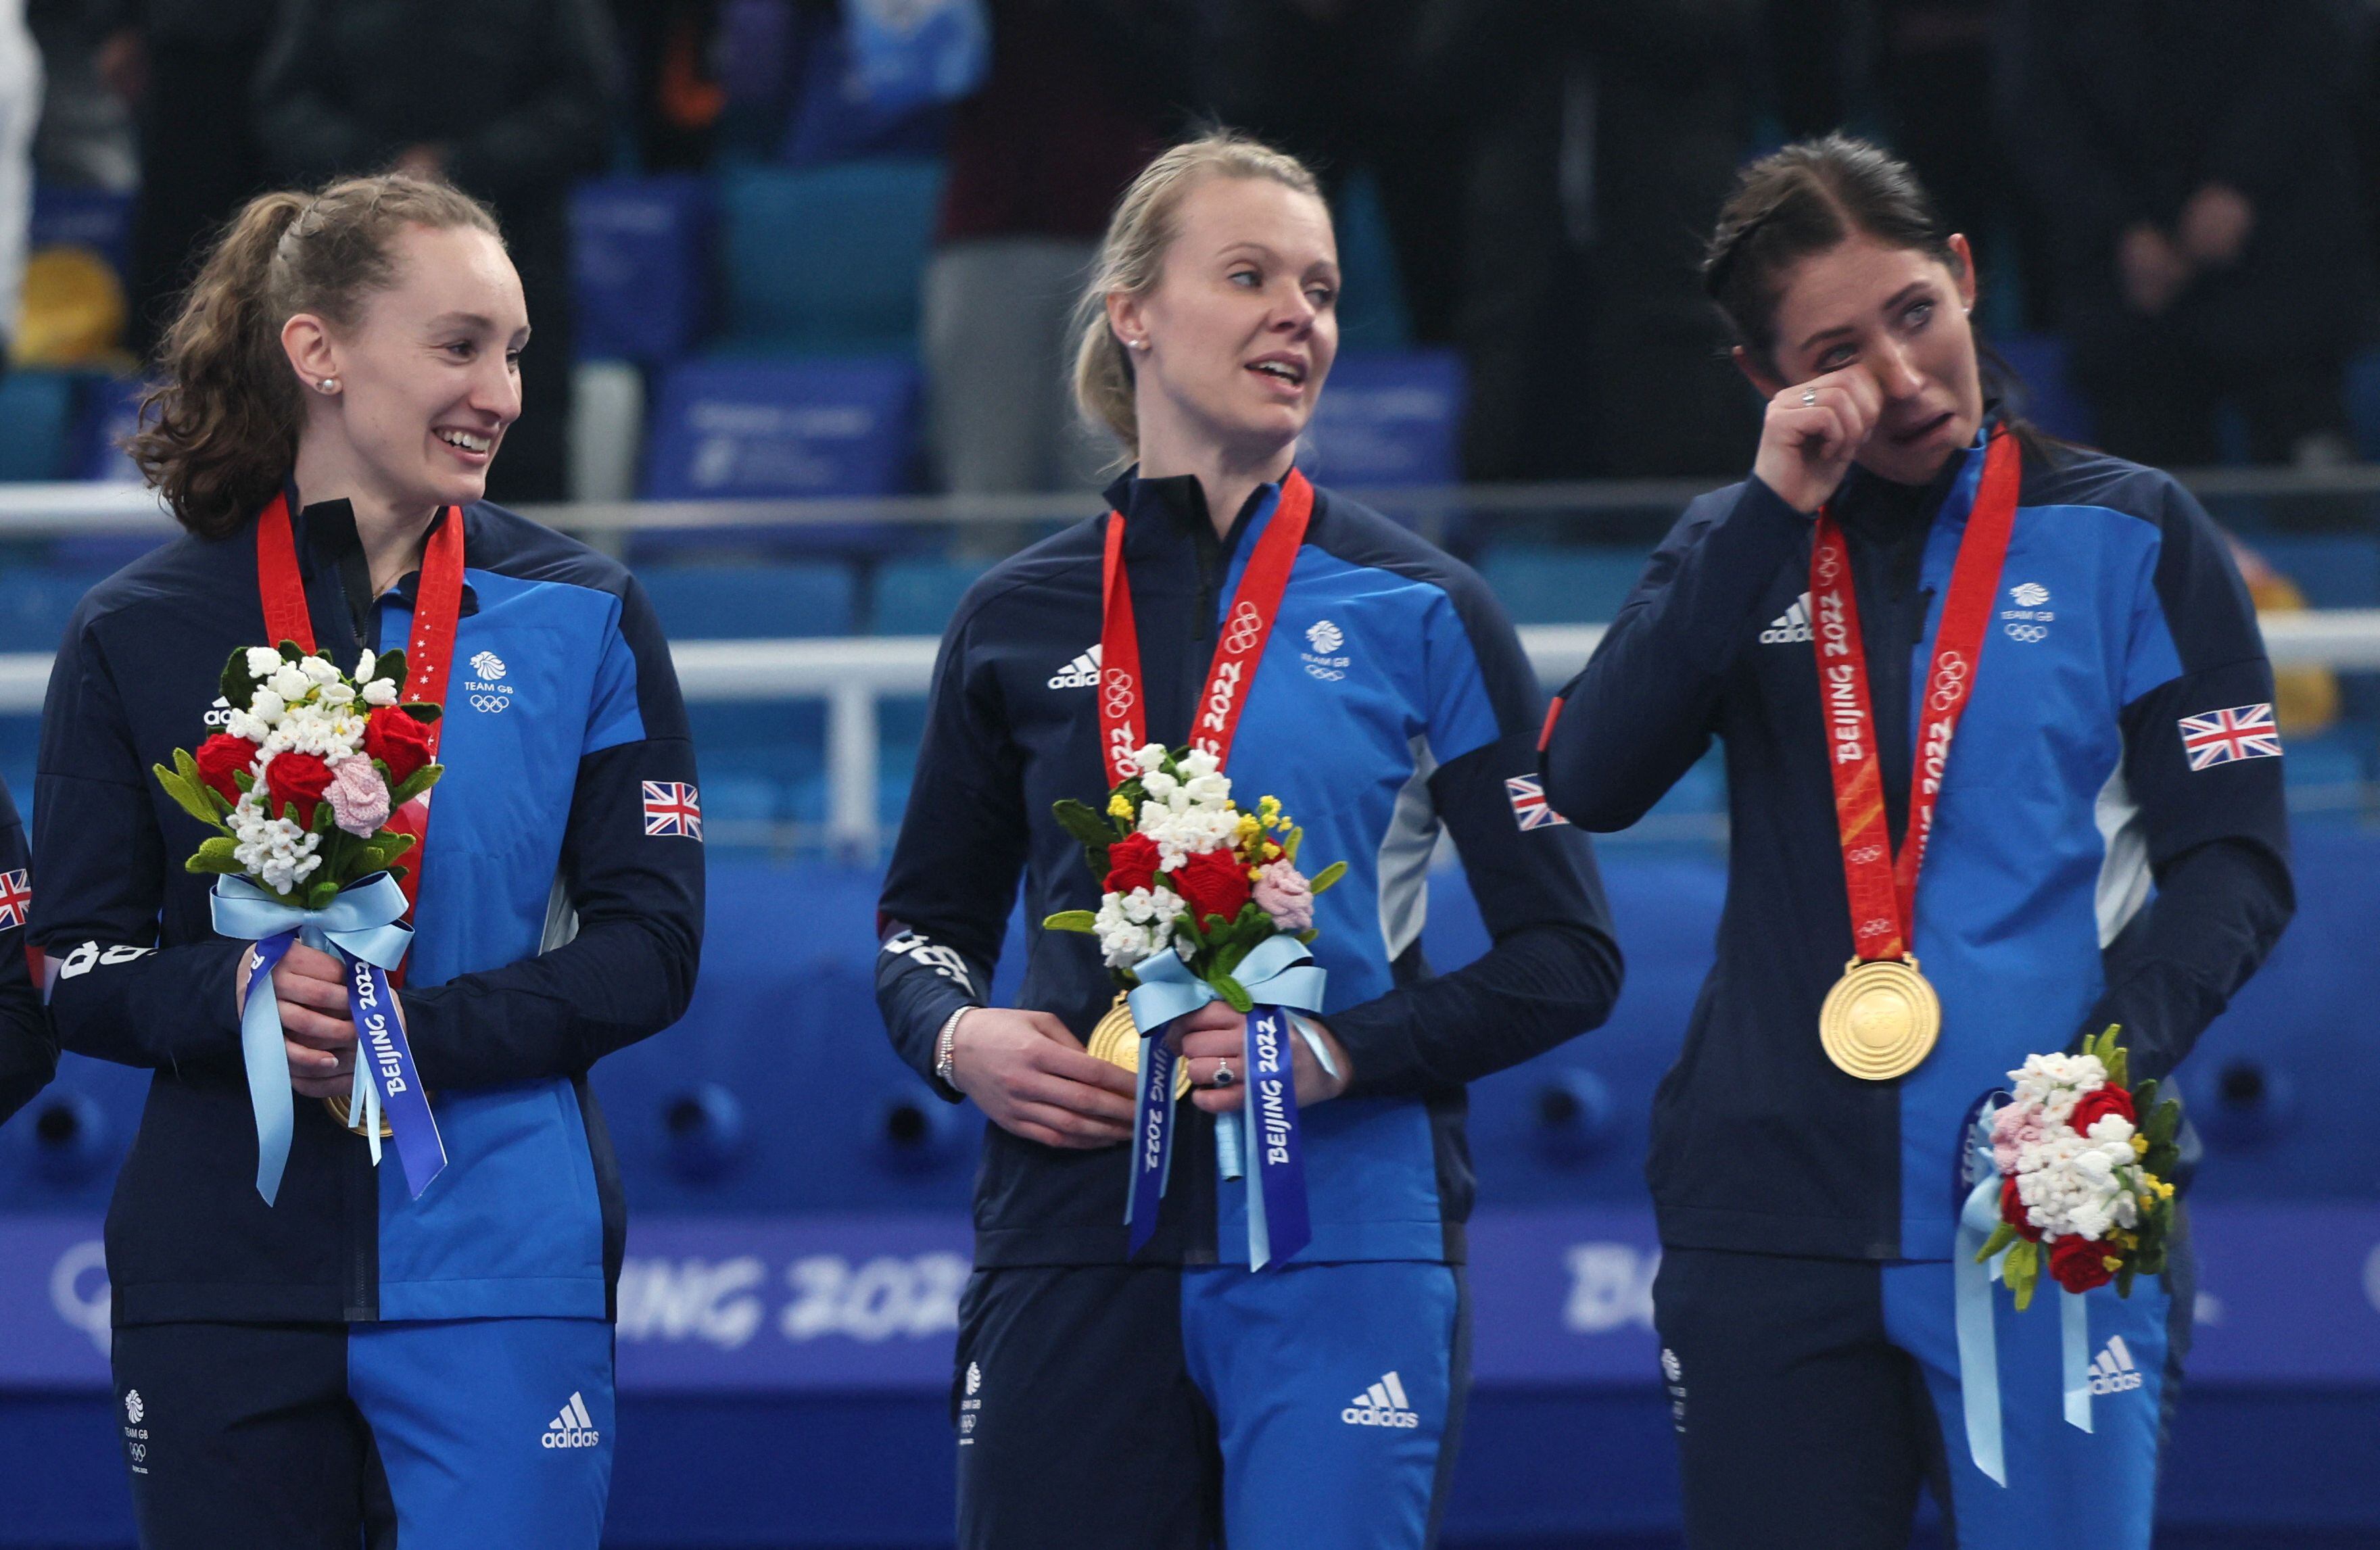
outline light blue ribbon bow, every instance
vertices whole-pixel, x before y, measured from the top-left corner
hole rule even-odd
[[[1276,935],[1251,951],[1233,974],[1254,1004],[1280,1006],[1293,1011],[1318,1014],[1328,976],[1293,936]],[[1220,993],[1190,971],[1176,953],[1166,951],[1134,970],[1142,983],[1127,997],[1136,1028],[1152,1032],[1211,1001],[1223,999]],[[1218,1115],[1216,1132],[1219,1167],[1225,1181],[1235,1181],[1244,1175],[1243,1126],[1239,1113]],[[1292,1017],[1291,1022],[1324,1072],[1336,1081],[1342,1073],[1317,1032],[1302,1019]]]
[[[287,904],[244,877],[219,876],[211,899],[212,923],[219,934],[257,943],[258,966],[253,973],[241,1022],[242,1049],[259,1141],[257,1188],[268,1205],[274,1202],[286,1163],[295,1124],[289,1064],[271,971],[294,938],[321,951],[337,950],[387,971],[402,962],[413,933],[402,921],[407,903],[396,878],[383,871],[349,886],[320,911]],[[378,1090],[358,1059],[352,1113],[366,1123],[375,1163],[380,1154]]]
[[[1155,1047],[1167,1023],[1223,998],[1170,950],[1135,966],[1140,984],[1127,997],[1135,1025],[1143,1031],[1135,1128],[1161,1137],[1162,1162],[1145,1173],[1137,1144],[1125,1219],[1134,1229],[1132,1253],[1154,1231],[1156,1202],[1170,1172],[1172,1094],[1170,1077],[1161,1093],[1149,1090],[1150,1072],[1159,1062]],[[1318,1034],[1293,1012],[1319,1012],[1328,977],[1295,938],[1280,934],[1259,944],[1239,964],[1233,975],[1254,1004],[1282,1007],[1323,1070],[1336,1081],[1342,1072]],[[1216,1146],[1219,1173],[1228,1182],[1245,1178],[1244,1113],[1235,1111],[1216,1116]],[[1250,1223],[1251,1265],[1261,1266],[1270,1256],[1264,1213],[1252,1184]]]
[[[1977,1255],[2000,1221],[2003,1175],[1992,1165],[1967,1195],[1961,1208],[1954,1248],[1955,1322],[1965,1426],[1973,1459],[1981,1471],[2004,1488],[2007,1484],[1992,1282],[2002,1279],[2006,1250],[1979,1264]],[[2059,1303],[2063,1408],[2066,1423],[2086,1433],[2094,1431],[2090,1392],[2088,1308],[2086,1297],[2067,1292],[2047,1278],[2046,1263],[2041,1280]],[[1987,1130],[1990,1115],[1987,1109],[1980,1124]]]

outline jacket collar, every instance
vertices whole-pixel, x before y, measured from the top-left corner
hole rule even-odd
[[[352,619],[361,632],[374,599],[351,503],[344,499],[321,502],[301,507],[294,482],[285,482],[285,494],[294,514],[293,527],[302,571],[310,577],[326,570],[339,577]],[[390,590],[409,609],[413,608],[419,583],[419,568],[403,575]],[[479,611],[475,591],[467,579],[463,588],[459,617],[470,617]],[[451,516],[443,510],[430,527],[432,533]]]
[[[1281,485],[1272,482],[1257,486],[1235,517],[1228,534],[1217,540],[1202,487],[1194,475],[1144,478],[1136,465],[1111,483],[1103,493],[1111,507],[1126,516],[1126,558],[1153,557],[1186,539],[1203,553],[1223,558],[1233,555],[1245,539],[1252,525],[1277,503]]]
[[[1876,534],[1912,523],[1926,527],[1944,515],[1962,524],[1979,479],[1991,435],[2005,423],[2003,406],[1997,400],[1987,400],[1983,419],[1969,446],[1948,457],[1933,478],[1922,487],[1887,481],[1854,463],[1846,477],[1836,508],[1847,528]]]

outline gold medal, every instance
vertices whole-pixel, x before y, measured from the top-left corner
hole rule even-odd
[[[1141,1036],[1132,1017],[1126,994],[1119,991],[1111,1008],[1095,1027],[1087,1047],[1089,1055],[1130,1072],[1137,1072]],[[1190,1080],[1187,1060],[1178,1060],[1176,1067],[1175,1096],[1177,1100],[1189,1093]]]
[[[353,1120],[348,1098],[333,1096],[322,1099],[325,1107],[339,1124],[359,1136],[366,1134],[366,1125]],[[380,1128],[382,1139],[393,1139],[395,1132],[387,1115],[383,1108]]]
[[[1889,1081],[1909,1073],[1925,1060],[1937,1042],[1942,1022],[1937,993],[1920,972],[1914,956],[1906,959],[1852,960],[1823,1004],[1820,1016],[1821,1042],[1830,1060],[1847,1073],[1865,1081]]]

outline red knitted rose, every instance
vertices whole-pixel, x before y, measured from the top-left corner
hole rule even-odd
[[[1219,915],[1228,922],[1236,920],[1240,912],[1251,898],[1252,886],[1245,865],[1232,849],[1220,849],[1188,857],[1169,878],[1172,887],[1191,905],[1201,925],[1208,915]]]
[[[2076,1103],[2069,1122],[2076,1134],[2088,1137],[2092,1124],[2113,1113],[2130,1122],[2137,1122],[2134,1102],[2128,1090],[2108,1084],[2082,1096]]]
[[[2030,1223],[2027,1208],[2021,1200],[2016,1181],[2012,1178],[2005,1178],[2001,1193],[2001,1215],[2004,1221],[2023,1238],[2038,1242],[2042,1235],[2041,1230]]]
[[[365,753],[387,765],[391,787],[401,784],[431,761],[430,726],[394,706],[375,708],[368,718],[363,743]]]
[[[2119,1258],[2116,1245],[2070,1233],[2052,1241],[2048,1253],[2050,1274],[2066,1290],[2079,1294],[2110,1282],[2115,1273],[2108,1261]]]
[[[265,781],[275,813],[293,817],[300,826],[311,827],[316,804],[322,800],[334,777],[329,767],[316,755],[292,750],[276,755],[266,768]],[[292,810],[284,813],[285,804]]]
[[[1156,842],[1145,835],[1135,832],[1109,847],[1109,870],[1102,885],[1105,891],[1127,895],[1135,890],[1150,887],[1160,861],[1160,851]]]
[[[241,793],[232,776],[250,770],[259,752],[258,745],[228,733],[217,733],[211,736],[196,749],[193,757],[202,781],[236,805]]]

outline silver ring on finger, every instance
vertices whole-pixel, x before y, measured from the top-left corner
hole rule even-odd
[[[1801,396],[1801,403],[1803,407],[1815,407],[1818,400],[1818,391],[1814,387],[1809,387],[1804,389]]]
[[[1219,1060],[1217,1069],[1212,1081],[1212,1085],[1217,1088],[1225,1088],[1233,1084],[1236,1079],[1227,1060]]]

